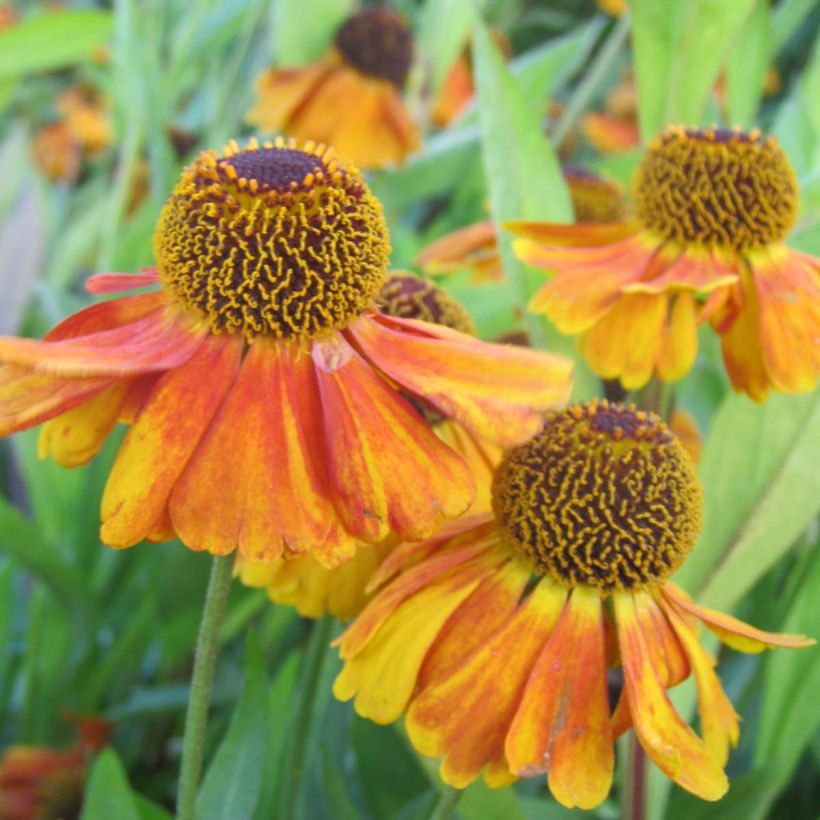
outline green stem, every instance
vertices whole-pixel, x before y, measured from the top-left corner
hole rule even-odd
[[[611,69],[612,64],[626,41],[631,29],[631,15],[626,11],[614,25],[606,41],[599,51],[585,75],[574,91],[550,136],[553,146],[559,146],[570,132]]]
[[[280,806],[279,816],[290,819],[295,817],[301,791],[301,783],[305,773],[305,761],[311,725],[316,712],[315,702],[324,663],[329,654],[328,649],[333,633],[334,621],[328,614],[314,623],[305,653],[300,681],[300,696],[291,734],[290,757],[281,781]]]
[[[426,816],[426,820],[447,820],[452,816],[464,790],[448,787],[440,796],[433,806],[430,813]]]
[[[198,634],[184,732],[177,806],[177,820],[194,820],[196,799],[202,770],[210,693],[218,654],[218,638],[226,607],[232,575],[233,558],[229,556],[214,557]]]

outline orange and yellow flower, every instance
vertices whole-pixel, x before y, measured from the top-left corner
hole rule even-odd
[[[294,606],[302,617],[319,618],[327,612],[340,619],[350,619],[360,611],[370,596],[369,583],[379,565],[397,544],[396,536],[391,536],[377,545],[360,545],[352,557],[337,567],[329,568],[323,565],[310,553],[296,556],[282,556],[272,561],[256,562],[237,558],[236,571],[242,583],[251,587],[265,588],[271,600],[277,604]],[[385,315],[428,322],[473,335],[475,329],[469,314],[455,299],[431,282],[402,271],[393,271],[383,285],[377,301],[380,312]],[[469,509],[470,513],[490,511],[491,505],[489,489],[493,469],[502,456],[500,448],[478,439],[457,422],[443,418],[430,406],[411,396],[407,396],[439,438],[464,459],[476,481],[476,497]]]
[[[374,303],[383,285],[390,247],[381,207],[354,166],[342,165],[327,148],[280,142],[201,154],[185,171],[163,209],[153,241],[158,269],[130,275],[102,274],[88,280],[91,292],[114,293],[147,286],[151,291],[96,304],[62,321],[43,340],[0,338],[0,436],[43,423],[39,450],[67,467],[85,463],[97,453],[118,420],[129,425],[103,494],[101,540],[114,548],[177,536],[192,549],[262,560],[311,550],[330,567],[352,556],[357,541],[377,543],[394,531],[406,538],[427,537],[445,520],[463,514],[475,496],[474,480],[464,460],[432,432],[410,399],[420,401],[495,444],[509,447],[537,431],[545,409],[567,398],[572,363],[560,357],[481,341],[441,326],[383,315]]]
[[[622,81],[607,94],[603,111],[592,111],[584,115],[581,121],[581,131],[587,142],[602,154],[618,153],[638,148],[641,142],[638,121],[638,108],[637,89],[631,69],[626,72]],[[613,11],[613,16],[621,16]]]
[[[429,274],[447,273],[465,269],[471,270],[474,282],[503,280],[503,268],[494,225],[491,220],[485,220],[446,235],[427,246],[417,255],[416,263]],[[562,170],[572,202],[576,223],[605,223],[617,221],[626,216],[626,205],[621,187],[617,184],[583,168],[567,166]]]
[[[16,745],[6,748],[0,758],[0,820],[53,820],[80,816],[88,760],[109,740],[111,725],[97,716],[77,720],[79,739],[72,747],[60,750],[49,747]]]
[[[567,807],[594,808],[608,796],[614,775],[613,739],[631,727],[651,760],[677,784],[706,800],[720,799],[728,785],[723,769],[738,735],[738,718],[714,671],[714,662],[696,638],[698,620],[730,646],[749,653],[773,646],[800,647],[813,643],[799,636],[764,633],[731,617],[698,606],[667,580],[692,549],[701,525],[701,493],[693,464],[669,430],[656,416],[603,401],[548,414],[543,430],[529,442],[511,450],[496,469],[493,485],[493,513],[449,523],[433,540],[399,545],[380,567],[375,582],[387,582],[337,642],[345,664],[333,687],[340,700],[353,699],[359,715],[387,724],[405,713],[409,739],[422,754],[440,757],[443,781],[462,789],[481,774],[492,788],[546,772],[552,795]],[[697,736],[675,711],[665,691],[693,674],[696,682],[702,737]],[[620,669],[624,686],[613,710],[608,698],[608,670]]]
[[[672,126],[650,145],[635,176],[633,187],[637,219],[616,224],[594,226],[515,223],[509,227],[523,238],[513,244],[520,259],[555,274],[535,295],[528,306],[535,313],[545,313],[561,333],[580,336],[580,349],[594,371],[606,379],[620,379],[625,389],[640,388],[655,374],[667,382],[682,378],[693,366],[697,351],[696,324],[708,320],[721,337],[723,357],[733,387],[760,402],[771,391],[805,391],[813,389],[820,372],[820,260],[786,247],[782,242],[797,217],[799,190],[788,159],[773,138],[725,130],[691,130]]]
[[[333,145],[341,158],[367,169],[401,162],[420,145],[419,130],[402,101],[401,94],[413,61],[413,40],[411,31],[396,13],[386,8],[377,7],[359,12],[347,20],[337,32],[333,49],[324,59],[303,67],[271,69],[260,75],[257,82],[258,102],[248,114],[248,122],[268,132],[284,131],[301,141],[311,140]]]

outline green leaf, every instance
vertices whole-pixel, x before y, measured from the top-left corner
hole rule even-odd
[[[820,508],[816,482],[817,465],[820,460],[820,392],[812,395],[772,395],[765,404],[755,404],[742,395],[730,394],[713,419],[700,464],[704,496],[704,526],[698,545],[674,579],[695,594],[702,603],[724,610],[730,610],[743,595],[792,545]]]
[[[535,346],[570,355],[574,354],[574,342],[525,309],[533,290],[526,268],[515,256],[512,249],[512,236],[502,228],[505,222],[518,219],[535,219],[568,223],[572,218],[572,206],[555,152],[543,134],[540,113],[531,103],[508,69],[484,26],[477,23],[473,37],[473,49],[482,136],[482,151],[492,213],[505,271],[524,317],[525,326]],[[580,367],[576,367],[576,391],[594,393],[597,380]]]
[[[260,761],[265,759],[267,748],[267,696],[264,660],[254,635],[250,633],[246,642],[245,680],[243,690],[232,717],[228,730],[209,767],[197,798],[197,820],[221,820],[229,817],[235,820],[252,817],[257,804],[262,780]]]
[[[284,66],[296,66],[305,64],[322,57],[331,44],[337,29],[352,12],[354,8],[354,0],[279,0],[273,4],[273,15],[272,30],[275,58],[278,64]]]
[[[757,112],[763,93],[763,88],[767,72],[773,58],[772,21],[768,0],[756,0],[755,5],[730,55],[726,70],[726,84],[728,116],[732,125],[738,125],[747,129],[754,124]]]
[[[465,789],[457,805],[457,812],[463,820],[526,820],[526,814],[518,799],[516,792],[512,788],[498,789],[489,789],[482,780],[477,780]]]
[[[428,71],[430,87],[429,93],[430,99],[437,100],[440,90],[450,68],[466,45],[474,18],[474,10],[470,0],[427,0],[422,11],[419,27],[418,44],[422,59]],[[446,19],[446,25],[441,24]]]
[[[110,748],[104,750],[93,763],[87,784],[81,816],[81,820],[140,820],[140,816],[123,767],[116,753]]]
[[[173,820],[173,815],[161,806],[154,802],[137,793],[131,794],[134,799],[136,807],[138,811],[140,820]]]
[[[32,17],[0,33],[0,81],[33,73],[63,69],[86,59],[93,50],[106,42],[113,28],[113,18],[109,12],[85,10],[68,10]]]
[[[634,0],[631,4],[633,19],[634,60],[639,97],[639,119],[643,140],[649,140],[669,123],[701,125],[709,95],[730,48],[749,15],[756,0]]]

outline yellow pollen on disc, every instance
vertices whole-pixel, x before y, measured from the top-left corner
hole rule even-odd
[[[469,335],[476,335],[476,329],[472,319],[463,306],[452,296],[429,280],[406,273],[394,272],[389,275],[381,290],[378,299],[378,306],[381,312],[387,315],[424,321],[444,326]]]
[[[696,130],[671,127],[650,144],[635,175],[633,191],[637,215],[647,226],[668,240],[736,251],[758,248],[781,241],[796,221],[799,203],[799,191],[793,170],[785,154],[773,137],[765,138],[756,130],[748,133],[725,129]]]
[[[660,583],[678,568],[694,545],[702,523],[702,496],[694,465],[668,427],[655,415],[601,400],[548,414],[542,431],[530,441],[510,451],[496,469],[493,485],[493,507],[505,541],[540,574],[547,574],[565,586],[590,585],[605,593],[636,589]]]
[[[342,164],[326,146],[307,143],[302,148],[281,139],[260,146],[254,139],[242,150],[232,141],[219,156],[215,151],[203,153],[186,169],[163,208],[153,239],[160,280],[175,301],[210,324],[212,331],[244,335],[248,342],[257,336],[314,338],[345,326],[372,305],[384,281],[390,250],[389,239],[381,207],[354,166]]]
[[[573,207],[576,222],[599,224],[623,220],[626,216],[626,205],[621,187],[617,184],[583,168],[568,166],[563,169],[563,174],[567,184]]]

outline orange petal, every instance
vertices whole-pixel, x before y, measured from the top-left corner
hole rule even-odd
[[[800,392],[812,390],[817,383],[820,372],[820,279],[818,261],[792,251],[784,247],[777,247],[766,253],[760,252],[751,259],[754,285],[756,289],[760,313],[760,336],[767,371],[774,387],[778,390]]]
[[[662,595],[683,610],[698,618],[724,643],[732,648],[745,653],[758,653],[764,650],[776,647],[793,648],[804,648],[815,645],[816,641],[801,635],[768,632],[760,630],[729,615],[696,605],[678,588],[668,583],[663,586]]]
[[[405,601],[382,625],[362,651],[348,661],[334,683],[334,695],[341,700],[348,700],[355,695],[355,707],[358,714],[380,723],[388,723],[398,718],[405,709],[416,686],[417,674],[425,656],[447,618],[473,590],[487,574],[487,566],[478,561],[461,567],[459,571],[425,587],[415,595]]]
[[[173,318],[161,307],[129,324],[79,337],[63,339],[58,341],[25,339],[13,337],[0,337],[0,361],[32,368],[37,372],[78,377],[101,376],[119,376],[173,368],[185,362],[202,344],[206,330],[196,330],[177,318]]]
[[[508,621],[517,608],[524,590],[531,577],[531,572],[528,566],[516,559],[501,564],[458,608],[444,626],[426,659],[419,675],[419,686],[423,687],[444,677],[452,671],[457,663]]]
[[[706,248],[687,248],[681,252],[673,243],[661,249],[658,269],[655,275],[648,275],[646,279],[626,286],[623,292],[660,293],[671,290],[683,290],[705,294],[718,288],[735,283],[739,278],[737,263],[722,259]]]
[[[533,240],[544,245],[586,249],[598,246],[607,246],[639,233],[642,229],[641,223],[634,221],[600,224],[561,224],[523,221],[510,221],[504,223],[503,227],[515,235]]]
[[[117,547],[131,546],[146,537],[163,520],[169,495],[232,382],[239,364],[243,341],[239,338],[220,336],[209,338],[184,365],[168,372],[161,377],[128,433],[119,451],[103,495],[101,510],[102,521],[101,538],[104,543]],[[202,516],[209,519],[215,512],[202,510]],[[223,487],[219,490],[227,492],[230,488]]]
[[[693,367],[697,352],[697,331],[695,302],[691,293],[680,293],[670,297],[671,309],[662,337],[657,362],[657,373],[663,381],[676,381],[685,376]]]
[[[73,467],[86,463],[98,453],[116,423],[129,388],[128,381],[122,380],[103,390],[80,405],[48,421],[41,429],[38,444],[38,456],[42,459],[51,454],[55,461],[65,467]]]
[[[285,546],[297,553],[313,549],[318,559],[333,565],[353,554],[355,542],[339,527],[321,463],[322,423],[317,390],[310,355],[296,344],[256,339],[245,357],[236,381],[174,490],[170,502],[171,520],[185,544],[220,555],[237,548],[246,558],[272,560],[280,555]]]
[[[309,104],[318,87],[333,69],[327,61],[321,61],[302,67],[273,69],[260,74],[256,82],[256,90],[259,96],[258,103],[247,113],[247,121],[260,127],[268,132],[291,131],[289,120],[302,108]]]
[[[349,331],[370,359],[398,384],[426,400],[444,415],[454,419],[477,434],[503,446],[512,446],[532,436],[542,425],[544,410],[567,399],[569,395],[572,365],[569,359],[519,347],[486,343],[447,328],[407,319],[364,317],[349,326]]]
[[[651,632],[647,633],[646,619],[641,617],[637,602],[648,597],[646,593],[616,593],[612,598],[616,617],[620,649],[624,673],[624,683],[636,732],[643,747],[652,761],[669,777],[685,789],[706,800],[717,800],[725,794],[728,788],[726,776],[705,745],[681,719],[675,711],[666,694],[660,672],[656,669],[648,644]]]
[[[33,426],[68,411],[95,396],[112,384],[112,378],[90,378],[82,379],[62,378],[33,372],[28,368],[0,364],[0,436],[4,436]]]
[[[144,269],[137,274],[102,273],[93,275],[86,280],[84,286],[86,291],[90,293],[117,293],[151,285],[157,284],[159,280],[156,269]]]
[[[457,788],[466,787],[488,763],[498,765],[504,758],[504,741],[534,664],[566,600],[566,591],[542,581],[507,622],[460,663],[450,676],[437,681],[420,692],[408,710],[406,726],[413,745],[423,754],[434,756],[444,755],[440,771],[443,781]]]
[[[491,252],[498,258],[498,249],[494,224],[491,220],[485,220],[448,234],[432,243],[422,250],[415,259],[416,263],[428,273],[438,273],[447,272],[470,266],[476,255],[483,255]]]
[[[665,323],[668,296],[663,295],[634,294],[623,296],[617,304],[580,339],[580,350],[594,371],[603,378],[612,379],[619,378],[626,389],[637,389],[645,385],[652,376],[658,356]]]
[[[334,501],[349,531],[366,541],[380,541],[392,530],[410,541],[431,536],[444,520],[460,515],[469,507],[475,495],[475,483],[464,461],[436,437],[412,406],[383,380],[340,335],[327,341],[314,343],[313,354],[325,419],[327,447],[327,468]]]
[[[547,770],[550,790],[557,801],[568,808],[592,809],[603,802],[611,787],[614,764],[614,754],[607,689],[602,607],[600,595],[595,589],[581,586],[574,589],[533,669],[506,739],[505,749],[511,770],[523,777]]]
[[[121,327],[144,317],[156,311],[167,301],[165,295],[158,292],[120,298],[92,305],[71,315],[59,323],[44,336],[45,341],[56,341],[85,336]]]
[[[701,645],[687,623],[678,613],[674,605],[665,605],[665,612],[685,650],[695,674],[698,696],[698,710],[704,742],[717,762],[724,767],[728,759],[730,748],[736,747],[739,737],[739,717],[727,697],[713,668],[713,662]]]

